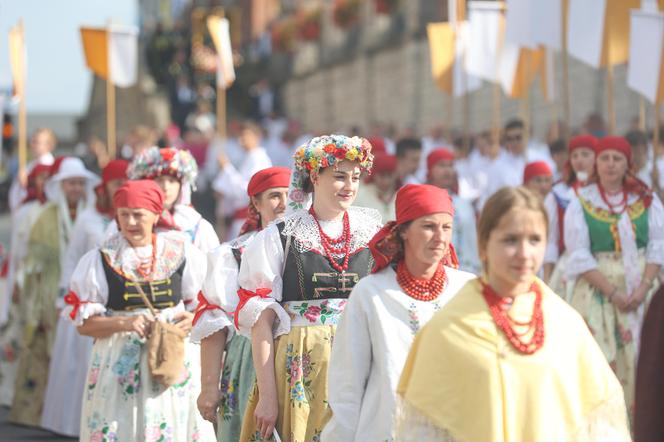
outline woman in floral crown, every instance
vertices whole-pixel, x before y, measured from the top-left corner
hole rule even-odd
[[[128,169],[128,177],[133,180],[144,179],[154,179],[162,189],[165,195],[164,207],[165,209],[159,227],[170,227],[181,231],[188,235],[194,245],[204,252],[208,252],[219,245],[219,239],[211,224],[203,218],[191,205],[191,192],[195,190],[198,167],[195,160],[189,151],[172,147],[162,148],[152,147],[145,150],[134,158]]]
[[[385,225],[375,236],[369,244],[375,263],[372,274],[361,280],[354,288],[336,332],[328,373],[328,396],[333,415],[322,435],[323,441],[383,441],[392,439],[392,430],[396,407],[396,390],[399,377],[414,337],[421,327],[457,293],[475,275],[457,270],[458,265],[451,241],[453,229],[454,209],[452,201],[447,191],[436,186],[410,184],[401,188],[396,194],[396,220]]]
[[[113,199],[119,231],[83,256],[72,274],[70,291],[64,299],[68,305],[63,314],[77,326],[79,333],[95,339],[89,362],[80,426],[80,440],[154,441],[159,440],[188,441],[214,441],[214,427],[200,416],[195,402],[200,392],[200,371],[198,347],[185,338],[184,361],[179,378],[169,387],[155,380],[149,368],[147,340],[155,317],[149,311],[138,287],[151,298],[159,320],[173,323],[188,336],[194,315],[190,310],[203,284],[207,268],[205,255],[180,234],[172,231],[156,233],[155,227],[163,210],[164,194],[158,185],[150,180],[128,181],[115,192]]]
[[[659,285],[658,274],[664,262],[664,208],[660,200],[648,187],[628,171],[632,161],[631,147],[625,138],[611,136],[600,139],[597,146],[594,172],[589,185],[579,189],[577,197],[568,206],[564,220],[564,238],[569,257],[566,269],[568,284],[572,285],[570,303],[582,315],[624,387],[628,411],[633,414],[634,383],[641,328],[649,300]]]
[[[219,441],[239,441],[243,417],[249,394],[255,383],[255,378],[250,339],[236,333],[229,312],[234,312],[239,301],[237,279],[243,251],[259,232],[264,229],[272,222],[283,217],[286,208],[287,194],[291,173],[290,169],[282,167],[270,167],[255,173],[248,182],[247,191],[250,202],[250,216],[245,223],[238,238],[220,246],[208,255],[208,274],[196,311],[192,333],[192,341],[201,343],[202,390],[197,402],[202,416],[217,425],[217,437]],[[218,383],[221,375],[221,387]]]
[[[578,313],[536,277],[543,260],[547,237],[547,214],[540,199],[526,188],[507,188],[497,191],[486,203],[478,223],[478,244],[484,275],[468,283],[420,331],[413,342],[398,385],[400,399],[395,438],[399,441],[472,441],[495,442],[520,441],[580,441],[597,442],[630,440],[622,388],[584,322]]]
[[[374,263],[367,245],[380,227],[380,218],[375,210],[351,207],[357,193],[362,173],[371,169],[372,162],[371,145],[363,138],[332,135],[317,137],[297,149],[289,193],[289,214],[282,220],[261,231],[245,250],[239,274],[240,300],[235,312],[240,334],[251,337],[257,383],[245,412],[241,440],[269,440],[276,431],[283,441],[309,441],[317,439],[330,416],[327,400],[327,369],[335,328],[353,286],[372,269]]]

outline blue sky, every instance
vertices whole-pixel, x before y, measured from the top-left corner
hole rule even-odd
[[[80,40],[79,26],[104,26],[109,18],[115,23],[126,25],[139,25],[138,0],[0,0],[0,90],[10,89],[12,84],[8,50],[8,33],[10,28],[23,18],[25,29],[28,57],[27,112],[45,113],[83,114],[87,109],[93,74],[87,70]]]

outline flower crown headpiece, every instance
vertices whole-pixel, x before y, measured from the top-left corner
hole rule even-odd
[[[297,148],[294,154],[294,169],[292,174],[288,197],[290,210],[308,208],[311,197],[304,192],[304,182],[306,178],[310,177],[312,172],[317,172],[321,169],[333,166],[337,163],[346,160],[359,162],[360,169],[364,172],[370,173],[373,164],[372,145],[364,138],[355,136],[333,135],[315,137],[305,144]]]
[[[195,191],[195,184],[198,173],[198,167],[196,161],[189,151],[172,147],[160,148],[155,146],[147,149],[142,152],[133,159],[127,170],[127,174],[128,178],[133,180],[140,179],[152,179],[164,175],[171,175],[181,180],[183,184],[188,184]]]

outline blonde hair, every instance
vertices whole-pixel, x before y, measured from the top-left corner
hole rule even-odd
[[[51,144],[54,148],[57,144],[57,138],[53,130],[49,128],[39,128],[34,131],[32,135],[32,139],[34,139],[39,136],[39,135],[44,134],[48,137]]]
[[[546,230],[548,233],[548,216],[542,200],[534,193],[521,185],[520,187],[506,187],[493,194],[486,202],[480,215],[477,227],[477,232],[478,248],[481,253],[486,247],[491,233],[499,224],[505,215],[514,209],[522,209],[529,210],[541,213],[544,220]]]

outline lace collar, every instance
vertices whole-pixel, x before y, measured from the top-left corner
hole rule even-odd
[[[131,247],[127,240],[120,233],[116,233],[104,241],[100,248],[108,264],[117,272],[133,280],[143,280],[136,270],[142,262],[149,260],[152,254],[152,245],[140,247]],[[185,259],[185,245],[186,239],[178,232],[157,233],[157,262],[151,279],[165,279],[171,276],[181,266]]]
[[[259,231],[250,231],[226,243],[230,248],[235,249],[241,249],[245,247],[256,235]]]
[[[311,251],[323,252],[317,224],[312,215],[306,210],[297,210],[283,217],[284,228],[281,235],[290,236],[294,239],[293,245],[299,253]],[[381,217],[378,211],[369,208],[357,207],[350,207],[348,211],[351,236],[350,254],[365,248],[381,226]],[[326,233],[334,235],[341,232],[341,220],[334,222],[323,223],[322,226]],[[338,230],[337,232],[332,232],[331,229]]]

